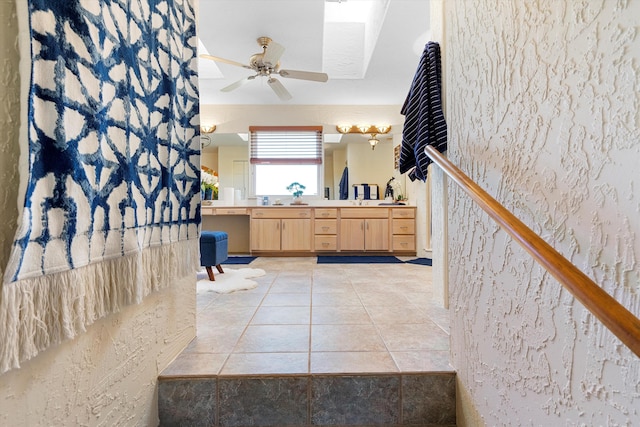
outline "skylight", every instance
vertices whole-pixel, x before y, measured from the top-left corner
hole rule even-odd
[[[359,79],[364,77],[371,57],[376,45],[379,33],[389,5],[390,0],[357,0],[339,2],[331,1],[325,3],[323,50],[324,67],[323,71],[329,74],[332,79]]]

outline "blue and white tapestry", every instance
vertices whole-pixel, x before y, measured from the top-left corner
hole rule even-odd
[[[28,99],[26,123],[21,138],[29,169],[22,174],[26,191],[19,227],[3,282],[0,304],[0,373],[12,368],[53,344],[72,337],[99,318],[140,300],[152,291],[168,285],[173,279],[195,273],[198,267],[199,189],[199,99],[196,62],[197,56],[196,20],[193,0],[27,0],[31,42],[20,49],[31,60],[30,86],[22,99]]]

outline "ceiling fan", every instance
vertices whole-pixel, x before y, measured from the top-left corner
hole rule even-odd
[[[249,76],[221,89],[224,92],[228,92],[238,88],[257,77],[268,77],[267,83],[281,100],[289,100],[293,97],[282,84],[274,75],[278,75],[285,78],[289,78],[321,82],[326,82],[329,76],[325,73],[280,69],[280,64],[279,60],[286,49],[268,37],[260,37],[256,40],[262,48],[264,52],[251,55],[248,65],[234,61],[206,54],[201,54],[200,57],[252,70],[257,74]]]

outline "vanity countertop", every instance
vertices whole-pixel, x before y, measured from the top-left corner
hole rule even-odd
[[[411,208],[416,207],[409,202],[386,202],[383,200],[363,200],[361,203],[356,200],[332,201],[309,201],[308,204],[294,204],[288,203],[263,205],[244,201],[230,205],[218,200],[212,201],[202,201],[202,208],[330,208],[377,207],[404,207]]]

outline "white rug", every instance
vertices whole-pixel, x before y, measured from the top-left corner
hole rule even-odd
[[[204,269],[197,273],[197,293],[211,292],[224,293],[230,293],[235,291],[252,289],[258,286],[258,283],[250,279],[266,275],[265,270],[250,268],[243,268],[235,270],[225,267],[224,273],[220,273],[214,268],[214,273],[215,281],[209,281],[206,270]]]

